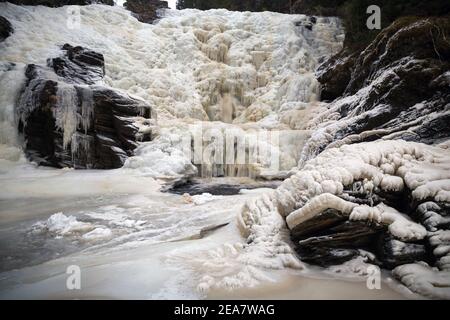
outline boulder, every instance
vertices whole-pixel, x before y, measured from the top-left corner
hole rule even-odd
[[[369,249],[382,229],[380,225],[372,225],[362,222],[354,222],[346,220],[331,227],[327,225],[323,225],[317,228],[315,232],[306,237],[299,237],[298,233],[292,232],[291,235],[296,244],[296,250],[299,255],[301,260],[305,262],[319,265],[325,267],[332,265],[340,264],[359,255],[359,249]],[[308,221],[311,226],[315,221]],[[328,215],[325,211],[322,215]],[[301,223],[297,229],[300,229]]]
[[[150,0],[128,0],[124,3],[124,7],[133,13],[134,16],[140,21],[146,23],[151,23],[159,18],[158,10],[163,9],[168,9],[168,1]]]
[[[383,267],[389,269],[393,269],[398,266],[411,263],[418,261],[432,261],[432,256],[426,246],[426,242],[424,241],[416,243],[410,243],[398,240],[387,234],[382,234],[378,241],[377,247],[375,251],[379,260],[383,261]]]
[[[58,167],[90,168],[103,169],[118,168],[122,166],[127,157],[132,155],[139,141],[150,141],[150,134],[141,134],[139,127],[151,118],[151,107],[145,102],[113,89],[96,84],[104,75],[104,60],[102,55],[88,49],[65,44],[62,48],[63,54],[59,57],[48,59],[48,66],[42,66],[31,64],[26,67],[26,81],[16,108],[17,117],[19,121],[19,131],[23,134],[25,142],[25,151],[29,159],[43,165]]]
[[[13,30],[11,23],[5,18],[1,16],[0,17],[0,42],[4,41],[4,40],[12,34]]]

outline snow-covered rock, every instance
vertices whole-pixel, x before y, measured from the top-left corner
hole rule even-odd
[[[47,67],[30,64],[25,69],[26,82],[18,100],[16,111],[19,129],[26,141],[25,150],[28,157],[39,164],[60,167],[91,168],[105,169],[121,167],[137,146],[137,141],[148,141],[151,137],[151,107],[142,100],[133,98],[121,92],[100,85],[104,75],[104,59],[103,55],[82,47],[74,47],[66,43],[62,48],[62,55],[49,60]]]
[[[449,255],[447,230],[429,231],[448,227],[445,221],[448,214],[449,201],[445,193],[450,185],[450,151],[444,148],[400,140],[378,141],[348,145],[327,149],[315,158],[308,161],[301,170],[289,178],[273,193],[249,202],[242,211],[239,220],[242,228],[249,239],[261,238],[260,231],[265,218],[276,214],[285,217],[298,254],[302,261],[325,266],[339,264],[354,258],[360,254],[360,249],[374,253],[372,262],[390,269],[397,266],[415,262],[421,260],[434,266],[443,273],[448,272]],[[264,234],[263,239],[271,238],[272,232]]]
[[[327,148],[336,147],[341,145],[381,139],[398,139],[421,142],[428,144],[438,144],[449,138],[450,134],[448,123],[450,119],[449,109],[450,105],[450,47],[444,36],[450,31],[447,18],[414,18],[406,17],[397,20],[390,26],[384,29],[366,49],[359,53],[343,51],[320,66],[317,72],[318,78],[322,85],[322,99],[334,100],[325,111],[316,116],[307,127],[315,131],[304,147],[301,158],[300,166]]]

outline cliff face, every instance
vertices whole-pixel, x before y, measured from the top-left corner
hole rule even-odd
[[[326,111],[309,124],[314,133],[302,152],[300,167],[308,166],[308,161],[337,148],[343,149],[354,144],[357,149],[360,143],[381,140],[388,146],[390,140],[404,140],[436,145],[447,141],[450,136],[449,122],[450,94],[450,25],[448,17],[427,18],[405,17],[399,19],[383,30],[361,53],[344,51],[322,64],[317,71],[318,78],[322,85],[322,98],[334,100]],[[380,232],[379,226],[349,221],[341,209],[325,207],[315,218],[304,223],[292,223],[292,236],[299,244],[299,251],[306,261],[321,264],[339,263],[356,255],[354,249],[371,248],[382,265],[389,268],[418,260],[433,262],[433,254],[425,249],[433,247],[425,242],[415,242],[402,245],[408,253],[394,254],[391,235]],[[417,201],[412,194],[414,187],[410,186],[399,190],[377,186],[373,189],[364,187],[365,182],[355,181],[351,184],[343,184],[343,190],[339,197],[354,204],[364,203],[372,207],[380,204],[395,208],[409,216],[414,216],[417,222],[424,224],[428,228],[424,212],[418,213],[423,201]],[[443,219],[447,215],[448,201],[436,202],[436,214]],[[325,231],[334,235],[326,239],[316,239]],[[388,173],[398,177],[400,169],[394,169]],[[373,166],[383,165],[369,162]],[[338,254],[336,249],[345,250]],[[371,153],[370,149],[362,152]]]
[[[449,71],[450,67],[450,44],[448,40],[450,25],[448,17],[436,18],[409,18],[405,17],[398,20],[381,32],[371,44],[359,54],[342,52],[320,66],[317,72],[318,79],[322,86],[322,98],[331,100],[335,99],[330,105],[328,110],[309,125],[311,129],[318,130],[308,143],[303,154],[303,160],[310,159],[326,148],[345,144],[385,139],[401,139],[431,144],[441,142],[450,136],[450,132],[447,123],[449,119],[448,110],[450,99]]]

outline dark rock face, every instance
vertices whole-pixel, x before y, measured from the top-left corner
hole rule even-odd
[[[375,222],[359,221],[349,221],[347,215],[335,209],[327,209],[310,219],[296,226],[290,230],[291,238],[296,245],[296,250],[302,261],[326,267],[343,263],[360,255],[360,250],[371,252],[375,257],[371,262],[387,269],[392,269],[400,265],[422,261],[432,264],[435,260],[429,237],[423,240],[405,242],[395,238],[390,234],[386,226]],[[354,192],[359,189],[359,181],[345,189],[340,198],[359,204],[365,204],[373,206],[383,203],[400,210],[426,226],[426,219],[434,224],[431,230],[442,227],[450,222],[446,217],[447,213],[432,201],[428,207],[419,205],[410,200],[407,191],[386,193],[377,188],[371,194],[364,191]],[[431,220],[430,212],[435,214]]]
[[[47,66],[28,65],[26,69],[27,81],[21,95],[16,109],[19,121],[19,130],[25,138],[25,150],[28,157],[39,164],[57,167],[92,168],[105,169],[121,167],[128,156],[132,155],[138,140],[146,141],[150,140],[150,134],[140,135],[139,130],[134,123],[134,118],[151,119],[151,109],[146,103],[112,89],[94,84],[104,76],[104,64],[102,55],[81,47],[73,47],[67,44],[63,46],[64,55],[49,60]]]
[[[93,51],[88,50],[82,47],[73,47],[66,43],[62,48],[66,52],[66,56],[54,58],[51,60],[51,64],[56,74],[65,79],[67,83],[93,84],[102,79],[105,75],[104,60],[103,55]]]
[[[332,58],[319,67],[317,73],[318,79],[322,86],[322,100],[334,100],[328,109],[310,129],[327,132],[326,136],[316,135],[306,145],[302,161],[312,158],[326,148],[345,144],[372,141],[378,139],[401,139],[432,144],[441,142],[450,136],[450,127],[446,125],[448,118],[447,110],[450,106],[450,43],[446,40],[450,32],[449,17],[420,19],[416,18],[402,18],[381,32],[371,44],[359,54],[348,54],[343,52]]]
[[[252,184],[248,184],[238,183],[234,184],[216,183],[206,184],[200,181],[193,179],[188,181],[178,181],[173,185],[166,189],[166,191],[176,194],[182,195],[186,193],[190,195],[199,195],[205,193],[209,193],[213,195],[235,195],[240,193],[240,190],[245,189],[250,190],[258,188],[271,188],[275,189],[280,185],[281,181],[257,182]]]
[[[124,3],[124,7],[133,13],[138,20],[145,23],[151,23],[159,18],[158,13],[158,9],[168,9],[168,1],[150,0],[128,0]]]
[[[13,31],[12,25],[10,23],[7,19],[1,16],[0,17],[0,42],[4,41],[6,38],[10,36]]]
[[[397,68],[401,72],[405,72],[399,80],[407,80],[416,76],[409,73],[414,71],[414,65],[421,63],[420,67],[431,68],[425,75],[431,77],[425,84],[430,84],[430,80],[435,79],[449,69],[450,55],[450,46],[444,37],[450,30],[449,17],[420,19],[407,17],[397,20],[390,26],[382,31],[370,45],[360,53],[351,53],[345,50],[330,59],[318,68],[318,79],[324,88],[325,99],[333,99],[343,95],[349,95],[354,94],[359,90],[373,82],[385,72],[402,64],[406,66],[408,61],[412,61],[412,65],[409,65],[409,69],[403,68]],[[421,87],[415,90],[423,91]],[[417,82],[415,87],[419,87]]]
[[[323,266],[328,266],[342,263],[359,255],[358,249],[366,249],[374,242],[381,228],[380,226],[371,226],[361,222],[343,221],[331,226],[323,225],[317,229],[317,231],[307,237],[296,237],[293,233],[293,239],[297,244],[296,250],[303,261]],[[327,216],[331,212],[323,212],[319,220],[325,219],[322,216]],[[302,228],[300,224],[297,229],[297,235]],[[311,224],[314,224],[314,221],[307,221]]]
[[[430,72],[431,78],[435,79],[444,72],[449,70],[450,54],[450,46],[446,40],[445,36],[450,30],[449,17],[420,19],[408,17],[399,19],[382,31],[368,47],[360,53],[352,53],[346,49],[321,65],[318,70],[318,80],[322,85],[326,95],[330,92],[333,99],[343,95],[355,94],[359,90],[373,82],[382,75],[382,73],[398,66],[400,61],[404,66],[407,58],[415,64],[421,62],[423,66],[433,68],[434,73]],[[399,69],[405,73],[402,78],[414,77],[414,73],[410,76],[409,71],[414,71],[411,65],[409,69]],[[326,90],[329,88],[340,88],[337,90]]]
[[[402,18],[396,21],[390,26],[381,32],[376,38],[361,54],[355,62],[355,67],[352,73],[351,79],[345,93],[353,94],[376,79],[381,70],[385,70],[405,57],[408,57],[415,60],[426,60],[429,65],[441,70],[436,70],[433,79],[444,71],[449,71],[450,51],[450,44],[446,41],[445,36],[450,30],[449,16],[448,17],[419,19],[410,17]]]
[[[4,0],[0,0],[0,2],[9,2],[18,5],[28,5],[32,6],[37,5],[41,5],[51,7],[59,7],[67,5],[84,5],[97,4],[95,3],[109,5],[114,6],[114,0],[10,0],[6,1]]]
[[[348,54],[344,50],[328,60],[317,69],[317,77],[321,85],[321,99],[331,101],[341,96],[344,92],[351,78],[352,73],[357,55],[358,54]]]
[[[382,234],[379,240],[378,245],[375,251],[380,260],[383,261],[383,266],[389,269],[392,269],[400,265],[411,263],[418,261],[432,261],[432,257],[430,256],[426,246],[426,242],[423,241],[419,243],[410,243],[404,242],[394,238],[390,235]]]

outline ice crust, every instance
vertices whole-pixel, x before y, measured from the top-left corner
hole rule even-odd
[[[391,141],[379,141],[348,145],[327,149],[316,157],[306,162],[298,172],[283,182],[278,190],[247,202],[237,219],[245,237],[267,248],[273,248],[284,227],[282,217],[286,217],[287,226],[291,229],[328,209],[335,209],[348,216],[350,220],[368,221],[386,225],[389,232],[397,239],[408,242],[428,238],[435,247],[435,254],[442,256],[436,265],[440,268],[429,269],[422,266],[401,266],[394,270],[394,275],[412,291],[430,297],[448,297],[448,266],[449,240],[448,231],[440,230],[431,233],[422,225],[412,221],[410,217],[383,203],[373,206],[356,204],[343,197],[344,188],[359,186],[359,191],[370,193],[378,189],[398,193],[406,188],[410,191],[414,201],[423,202],[417,209],[426,213],[432,230],[446,218],[432,212],[439,209],[438,203],[448,202],[446,191],[450,185],[450,151],[446,148],[399,140]]]

